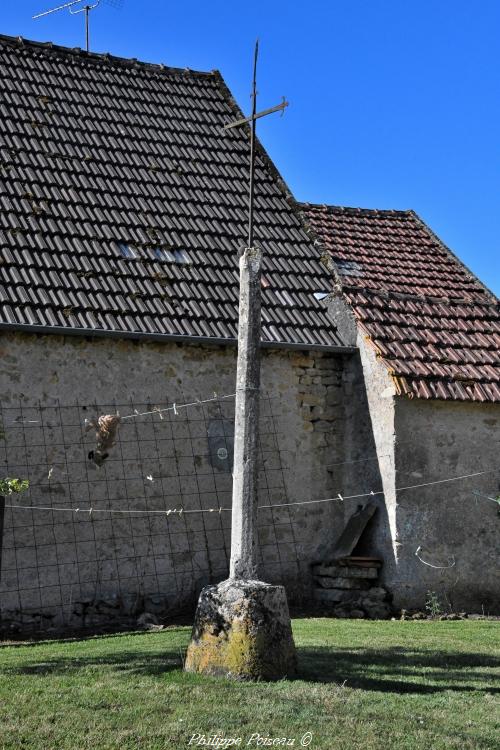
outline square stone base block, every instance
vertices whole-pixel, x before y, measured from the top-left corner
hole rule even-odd
[[[284,587],[251,580],[230,579],[218,584],[205,587],[200,594],[191,640],[188,649],[185,664],[185,671],[224,676],[237,679],[266,680],[277,680],[294,674],[296,670],[296,656],[286,595]]]

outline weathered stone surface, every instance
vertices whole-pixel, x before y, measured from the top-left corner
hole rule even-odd
[[[391,615],[391,610],[389,606],[381,602],[377,602],[369,603],[363,602],[363,608],[367,616],[371,619],[388,619]]]
[[[237,580],[229,579],[219,584],[206,587],[200,594],[191,640],[187,652],[185,666],[186,671],[217,675],[238,679],[257,679],[274,680],[293,675],[296,670],[296,656],[286,596],[284,587],[267,584],[259,581]]]
[[[370,582],[359,578],[352,579],[340,577],[317,576],[315,579],[317,584],[323,588],[327,589],[332,588],[363,591],[367,590],[370,586]]]
[[[318,601],[327,603],[344,602],[352,601],[356,596],[356,592],[337,589],[318,588],[314,590],[314,598]]]
[[[159,622],[157,617],[153,613],[147,612],[143,612],[138,618],[136,623],[138,628],[146,630],[158,630],[164,628]]]
[[[365,618],[365,614],[363,610],[357,609],[352,609],[350,612],[350,617],[354,619],[361,619]]]
[[[386,601],[389,597],[389,593],[385,588],[381,587],[373,587],[366,592],[366,598],[376,601]]]
[[[260,367],[260,316],[261,306],[260,285],[261,251],[253,248],[246,248],[240,259],[239,315],[235,415],[234,461],[232,505],[230,577],[244,579],[256,578],[257,566],[257,518],[258,450]]]
[[[15,621],[41,632],[39,611],[53,614],[58,628],[70,630],[88,627],[99,618],[98,628],[125,623],[133,629],[140,612],[152,612],[163,622],[186,607],[191,607],[202,584],[227,578],[230,513],[146,518],[99,514],[83,519],[80,514],[6,513],[0,591],[0,612],[2,625],[11,611]],[[174,342],[143,342],[1,333],[2,354],[9,359],[0,388],[3,406],[23,404],[24,415],[35,414],[40,399],[43,409],[58,402],[69,407],[78,402],[89,407],[87,416],[94,416],[92,405],[123,405],[122,414],[129,413],[130,402],[141,411],[157,404],[194,402],[214,394],[234,394],[236,351],[233,347],[181,345]],[[162,481],[147,482],[148,501],[138,500],[134,508],[173,508],[181,491],[184,510],[214,507],[219,493],[222,500],[231,490],[231,473],[222,461],[213,471],[210,426],[214,421],[221,429],[221,413],[233,419],[229,401],[181,411],[176,419],[174,446],[170,441],[169,419],[149,424],[128,421],[131,440],[122,433],[125,465],[132,465],[140,454],[144,478],[158,466],[157,439],[162,441]],[[331,497],[337,481],[327,465],[347,458],[343,443],[327,444],[328,432],[317,436],[314,424],[302,416],[296,401],[302,370],[292,366],[293,351],[262,349],[262,429],[260,443],[266,457],[265,477],[275,479],[284,469],[288,501]],[[317,547],[327,544],[342,523],[343,511],[339,502],[299,507],[293,514],[293,524],[300,524],[300,533],[285,547],[273,534],[280,509],[259,512],[258,529],[270,529],[270,537],[263,547],[259,576],[285,584],[288,595],[303,601],[313,585],[306,565],[322,558]],[[107,484],[93,470],[88,480],[85,465],[86,454],[72,444],[80,435],[79,427],[64,426],[64,441],[69,448],[72,482],[56,467],[49,483],[45,479],[36,491],[45,495],[35,502],[68,504],[68,508],[85,505],[90,494],[95,507],[108,507]],[[142,496],[142,482],[137,486],[136,471],[127,470],[127,478],[113,484],[111,507],[123,507],[122,498]],[[44,445],[29,447],[29,460],[43,479],[50,472]],[[283,502],[283,488],[268,489],[262,470],[258,503]],[[67,424],[80,425],[86,413],[63,408]],[[18,466],[27,459],[22,446],[9,453],[11,465]],[[339,408],[334,424],[342,435],[343,409]],[[176,450],[184,456],[194,451],[195,459],[175,459]],[[62,445],[51,461],[64,462]],[[313,352],[306,360],[313,365],[320,353]],[[342,367],[343,356],[331,353],[331,357]],[[268,474],[269,460],[278,461]],[[34,432],[30,424],[25,435],[30,438]],[[329,376],[332,371],[311,369]],[[48,410],[45,417],[51,422],[54,416]],[[297,558],[305,562],[299,569]]]
[[[349,610],[339,607],[340,608],[336,608],[333,614],[334,614],[336,618],[344,619],[348,619],[350,618],[350,614]]]

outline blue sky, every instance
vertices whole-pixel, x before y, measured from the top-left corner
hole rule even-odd
[[[291,101],[285,117],[269,117],[259,125],[259,136],[298,200],[375,208],[415,209],[442,239],[496,294],[500,294],[500,44],[500,3],[496,0],[473,3],[468,0],[312,0],[308,3],[256,0],[246,4],[216,0],[186,3],[152,0],[125,0],[119,11],[103,1],[92,17],[91,49],[170,65],[203,70],[220,69],[241,107],[248,112],[253,45],[257,35],[261,40],[259,107],[275,105],[284,94]],[[84,46],[83,15],[73,17],[66,11],[33,22],[30,15],[58,4],[58,0],[28,0],[2,4],[0,32],[71,46]]]

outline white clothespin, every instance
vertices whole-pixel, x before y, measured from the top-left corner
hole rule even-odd
[[[342,503],[343,501],[344,503],[344,499],[340,493],[338,493],[338,497]]]
[[[161,408],[158,406],[154,406],[153,409],[153,411],[158,413],[161,421],[163,421],[164,418],[161,412],[162,412]]]
[[[178,414],[178,412],[177,408],[176,403],[173,403],[173,409],[174,413],[177,417]]]

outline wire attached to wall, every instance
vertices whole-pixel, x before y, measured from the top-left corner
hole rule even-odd
[[[497,506],[500,513],[500,497],[492,497],[488,495],[486,495],[476,490],[473,490],[472,493],[475,497],[480,497],[480,498],[488,500],[495,503]]]
[[[216,507],[218,508],[185,510],[183,509],[155,510],[95,509],[89,509],[95,513],[148,514],[161,514],[166,515],[183,513],[188,514],[222,512],[230,512],[232,508]],[[336,497],[267,505],[260,505],[257,509],[269,509],[283,507],[302,506],[306,505],[348,500],[366,498],[386,494],[383,490],[344,496],[338,493]],[[463,480],[500,471],[500,467],[492,469],[428,482],[397,488],[393,491],[398,492]],[[89,512],[89,510],[64,508],[53,508],[37,506],[11,505],[6,504],[5,508],[17,509],[73,512]]]
[[[419,555],[422,550],[422,546],[419,546],[416,551],[415,555],[419,560],[420,562],[429,567],[436,569],[448,569],[454,567],[456,563],[455,557],[454,555],[449,558],[452,562],[445,566],[435,565],[426,561]]]

